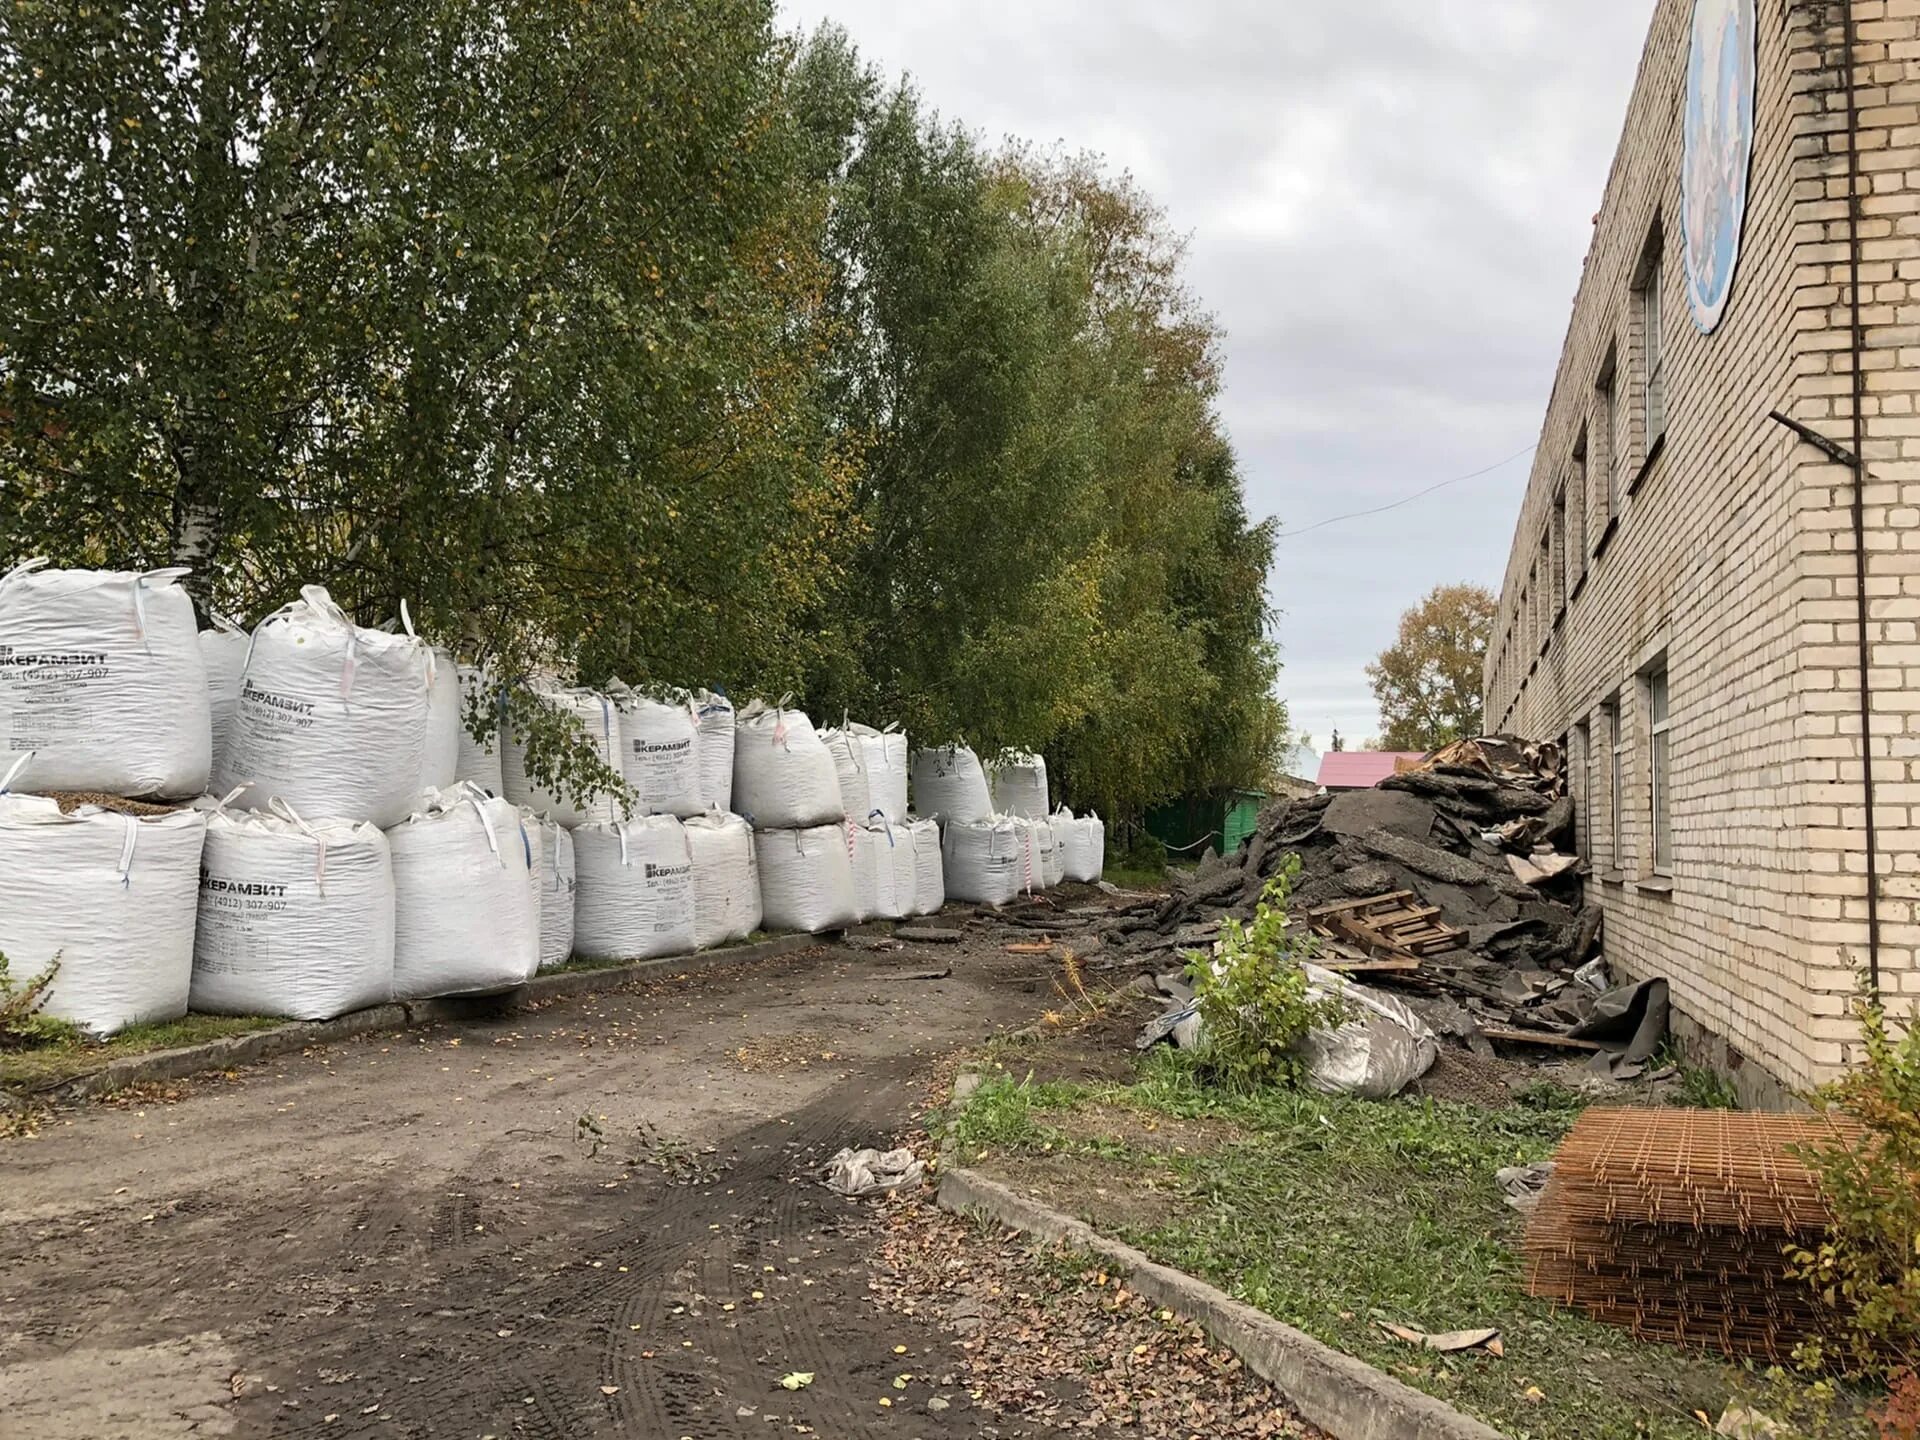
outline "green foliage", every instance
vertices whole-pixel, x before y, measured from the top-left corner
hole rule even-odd
[[[1187,951],[1187,974],[1194,983],[1196,1009],[1203,1026],[1203,1042],[1194,1059],[1200,1074],[1230,1090],[1253,1090],[1273,1083],[1296,1085],[1303,1071],[1294,1046],[1311,1028],[1337,1026],[1347,1017],[1344,1003],[1336,996],[1313,996],[1303,964],[1317,950],[1312,933],[1287,929],[1286,900],[1301,867],[1298,857],[1291,854],[1268,882],[1249,925],[1231,917],[1223,921],[1217,953]]]
[[[0,1050],[16,1050],[75,1040],[76,1029],[68,1022],[42,1013],[59,967],[57,955],[40,974],[24,980],[16,979],[11,973],[6,955],[0,951]]]
[[[1799,1153],[1817,1174],[1835,1218],[1825,1239],[1815,1248],[1794,1253],[1795,1269],[1848,1317],[1852,1329],[1846,1358],[1855,1369],[1871,1370],[1920,1364],[1920,1027],[1910,1023],[1896,1034],[1876,996],[1856,1002],[1864,1052],[1860,1063],[1812,1097],[1817,1111],[1857,1124],[1864,1133],[1860,1142],[1811,1145]]]
[[[1481,732],[1483,666],[1496,606],[1495,598],[1482,587],[1468,584],[1440,585],[1401,617],[1396,642],[1366,668],[1385,728],[1376,748],[1426,751]]]

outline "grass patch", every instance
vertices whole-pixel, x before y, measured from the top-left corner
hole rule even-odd
[[[1121,1085],[1023,1084],[1011,1075],[987,1080],[955,1120],[955,1139],[965,1160],[1014,1183],[1064,1176],[1065,1205],[1099,1228],[1449,1402],[1519,1440],[1585,1440],[1613,1436],[1673,1440],[1702,1434],[1698,1411],[1715,1421],[1732,1396],[1753,1395],[1779,1417],[1782,1394],[1751,1371],[1713,1356],[1650,1344],[1525,1296],[1517,1242],[1522,1222],[1502,1201],[1492,1175],[1501,1166],[1548,1158],[1583,1103],[1557,1087],[1537,1086],[1504,1108],[1488,1110],[1427,1099],[1365,1102],[1272,1088],[1237,1096],[1201,1087],[1177,1055],[1162,1050],[1144,1064],[1137,1083]],[[1507,1356],[1429,1354],[1387,1337],[1382,1320],[1434,1331],[1498,1325]],[[1182,1121],[1179,1145],[1156,1142],[1151,1130]],[[1865,1434],[1842,1421],[1829,1434]]]
[[[0,1086],[14,1090],[36,1090],[98,1070],[114,1059],[197,1044],[213,1039],[265,1029],[288,1023],[283,1018],[251,1016],[241,1017],[191,1014],[179,1020],[131,1025],[104,1041],[91,1041],[69,1035],[32,1047],[0,1052]]]
[[[1101,878],[1123,890],[1142,891],[1161,891],[1166,889],[1171,879],[1169,870],[1164,866],[1118,865],[1109,863],[1103,867]]]

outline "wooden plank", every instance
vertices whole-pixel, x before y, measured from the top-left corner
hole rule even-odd
[[[1531,1044],[1593,1052],[1604,1050],[1605,1046],[1593,1041],[1550,1032],[1509,1027],[1481,1026],[1480,1033],[1488,1039]]]
[[[1383,895],[1327,904],[1309,909],[1305,912],[1310,919],[1338,914],[1389,901],[1398,901],[1414,898],[1414,891],[1404,890]]]
[[[1408,956],[1383,959],[1329,959],[1316,957],[1314,962],[1325,969],[1342,973],[1404,973],[1418,971],[1421,964],[1417,957]]]

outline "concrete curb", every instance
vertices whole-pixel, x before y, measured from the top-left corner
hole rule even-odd
[[[1369,1365],[1236,1300],[1208,1283],[1157,1262],[1130,1246],[1104,1237],[1080,1220],[1043,1205],[965,1167],[941,1165],[936,1203],[952,1212],[978,1211],[1006,1226],[1099,1255],[1128,1276],[1131,1288],[1152,1302],[1180,1312],[1201,1324],[1217,1341],[1236,1352],[1249,1369],[1275,1386],[1307,1421],[1340,1440],[1504,1440],[1499,1432]]]
[[[746,963],[792,953],[831,942],[832,935],[793,934],[753,943],[591,969],[540,975],[516,990],[481,996],[456,996],[383,1004],[320,1022],[295,1022],[188,1046],[113,1059],[94,1071],[29,1092],[0,1092],[0,1107],[26,1099],[49,1101],[85,1099],[140,1084],[163,1083],[228,1069],[369,1032],[404,1029],[500,1014],[536,1002],[616,989],[634,982],[727,964]]]

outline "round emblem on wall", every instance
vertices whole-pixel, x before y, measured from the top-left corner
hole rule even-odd
[[[1683,248],[1689,305],[1696,325],[1703,334],[1713,332],[1727,305],[1739,259],[1753,141],[1756,58],[1755,0],[1695,0],[1686,86],[1682,172]]]

